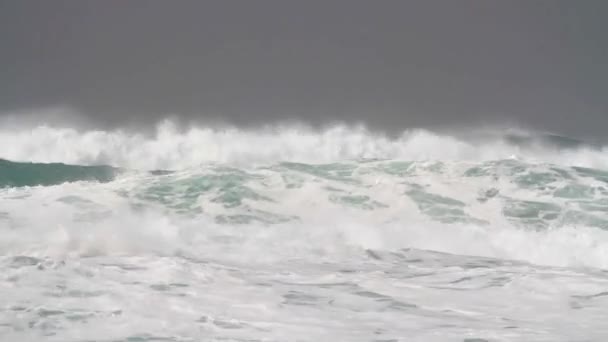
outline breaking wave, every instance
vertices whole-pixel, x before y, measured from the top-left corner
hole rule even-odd
[[[337,126],[318,131],[294,126],[252,130],[193,127],[181,130],[167,120],[151,135],[124,130],[102,131],[44,126],[15,129],[0,128],[0,298],[9,299],[0,306],[0,332],[9,340],[38,340],[52,338],[68,341],[98,340],[102,335],[113,341],[192,341],[194,336],[238,341],[279,339],[377,341],[417,335],[422,340],[486,341],[492,339],[543,341],[579,338],[582,325],[594,340],[605,340],[605,288],[608,265],[608,164],[606,149],[559,136],[518,132],[487,132],[453,135],[413,129],[393,138],[358,127]]]
[[[187,168],[209,163],[227,163],[241,165],[258,165],[284,161],[324,163],[342,160],[369,159],[468,161],[484,161],[514,158],[565,165],[604,168],[608,167],[605,148],[587,145],[564,137],[523,133],[512,134],[494,133],[468,136],[464,138],[422,130],[409,130],[394,138],[370,131],[362,126],[336,126],[320,130],[293,126],[283,127],[277,126],[254,130],[195,127],[180,130],[170,121],[164,121],[157,126],[155,133],[150,135],[122,130],[83,130],[45,126],[38,126],[26,129],[0,129],[0,158],[21,162],[62,163],[81,165],[104,165],[143,170],[167,169],[171,170]]]

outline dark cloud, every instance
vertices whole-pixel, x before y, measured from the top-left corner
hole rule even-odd
[[[65,105],[74,107],[104,125],[152,123],[169,113],[178,113],[182,119],[220,119],[242,125],[293,119],[314,123],[333,121],[364,121],[378,128],[398,130],[408,127],[508,123],[580,136],[601,137],[608,125],[608,42],[604,33],[608,32],[607,1],[497,1],[493,0],[331,1],[245,1],[81,0],[65,1],[1,0],[0,5],[0,110],[9,110]]]

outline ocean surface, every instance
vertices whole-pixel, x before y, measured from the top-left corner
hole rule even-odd
[[[448,135],[415,129],[391,138],[360,127],[338,126],[321,130],[285,126],[253,130],[198,128],[179,129],[167,120],[149,134],[43,126],[0,129],[0,341],[417,341],[608,341],[608,149],[564,137],[520,132]]]

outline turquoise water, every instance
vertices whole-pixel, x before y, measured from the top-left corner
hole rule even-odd
[[[334,206],[357,211],[390,211],[405,201],[418,208],[416,215],[442,223],[470,223],[484,225],[501,222],[505,219],[516,226],[533,229],[544,229],[578,225],[608,230],[608,172],[597,169],[528,163],[515,160],[502,160],[479,163],[456,163],[401,161],[349,161],[327,164],[283,163],[246,169],[224,166],[214,166],[177,172],[145,172],[129,171],[107,166],[88,166],[35,163],[20,163],[0,160],[0,185],[4,187],[47,186],[72,182],[91,181],[106,183],[119,178],[141,178],[132,188],[116,192],[141,206],[156,205],[164,210],[184,214],[201,214],[209,206],[213,208],[215,221],[230,224],[256,222],[277,223],[301,219],[296,213],[282,207],[282,197],[300,196],[302,192],[313,189],[316,196],[310,200],[324,206]],[[499,212],[488,213],[483,207],[491,207],[494,212],[499,206]],[[391,194],[387,195],[384,190],[388,184],[391,188]]]

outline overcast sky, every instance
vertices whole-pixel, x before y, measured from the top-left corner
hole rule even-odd
[[[353,0],[247,1],[83,0],[63,1],[0,0],[0,111],[62,106],[71,106],[101,125],[151,124],[172,112],[185,119],[220,119],[239,125],[269,123],[290,118],[312,123],[363,121],[376,128],[396,130],[419,127],[505,123],[585,137],[602,137],[608,126],[608,1],[450,0],[395,0],[361,1]]]

